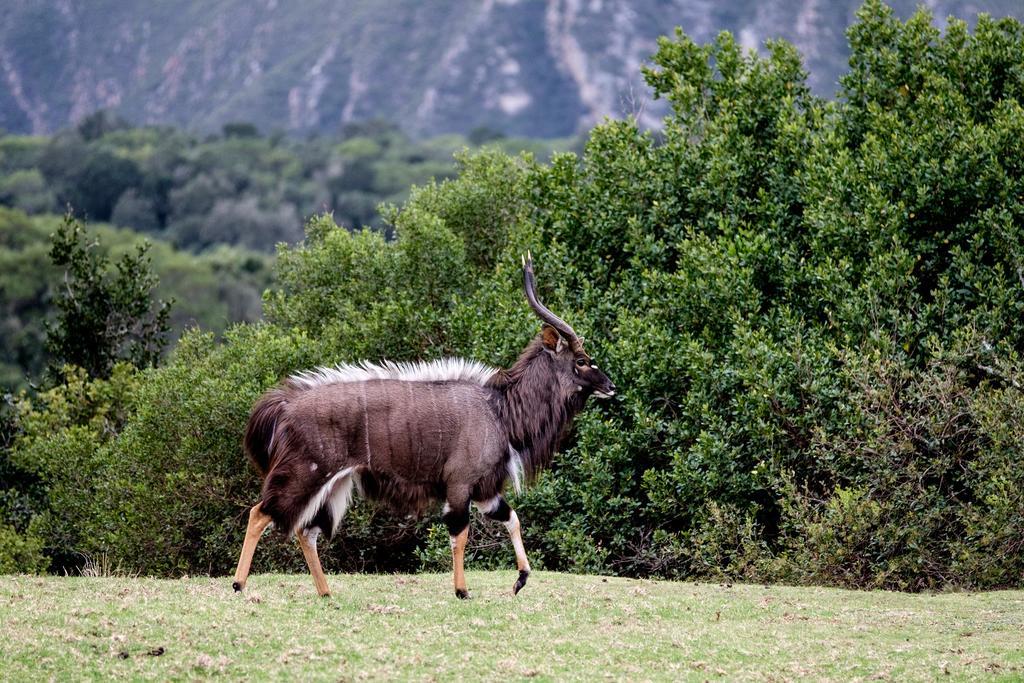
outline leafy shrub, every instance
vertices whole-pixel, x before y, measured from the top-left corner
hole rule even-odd
[[[40,573],[46,570],[49,565],[49,561],[43,553],[41,542],[37,538],[20,534],[12,527],[5,525],[0,525],[0,574],[27,573],[25,574]]]
[[[22,475],[34,478],[38,500],[33,502],[33,516],[26,526],[25,533],[42,544],[54,570],[71,570],[79,565],[85,553],[101,540],[90,536],[90,522],[105,516],[110,509],[95,495],[103,483],[110,465],[105,447],[120,431],[130,414],[131,399],[138,382],[137,371],[129,364],[114,365],[109,379],[89,379],[83,369],[70,367],[63,368],[64,383],[42,393],[30,400],[23,396],[17,405],[17,420],[21,433],[8,453],[11,463]]]
[[[347,232],[325,216],[310,221],[304,244],[279,250],[278,287],[264,296],[269,324],[235,328],[220,346],[201,334],[188,335],[167,367],[143,373],[118,437],[64,428],[49,438],[69,462],[95,456],[103,467],[72,544],[153,573],[230,572],[257,487],[238,445],[249,407],[260,392],[294,369],[345,360],[463,355],[507,366],[539,326],[521,298],[518,255],[528,247],[537,255],[541,298],[586,337],[588,349],[623,389],[616,401],[592,405],[580,418],[564,452],[527,492],[514,498],[534,566],[563,570],[665,576],[704,576],[907,589],[1019,585],[1024,572],[1022,488],[1024,303],[1024,222],[1024,74],[1014,60],[1024,49],[1024,30],[1017,22],[981,18],[973,35],[955,21],[942,36],[923,10],[905,23],[871,0],[851,30],[852,62],[838,103],[811,97],[797,53],[785,43],[770,43],[765,57],[746,52],[727,34],[702,47],[681,34],[662,40],[645,77],[674,110],[658,137],[629,122],[609,122],[594,129],[581,157],[560,154],[548,166],[489,153],[463,158],[460,177],[418,188],[404,205],[386,212],[393,242],[376,232]],[[400,520],[372,506],[358,505],[325,555],[328,569],[440,569],[445,563],[444,535],[430,520]],[[479,566],[511,565],[500,527],[477,524],[469,552]],[[302,566],[295,549],[269,543],[257,556],[257,568]]]

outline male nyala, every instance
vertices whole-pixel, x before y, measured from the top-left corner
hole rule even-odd
[[[501,494],[509,481],[518,490],[522,480],[549,465],[563,434],[591,395],[608,399],[617,389],[584,350],[580,336],[536,298],[532,259],[523,259],[525,297],[543,323],[540,334],[528,344],[511,369],[495,369],[474,361],[451,359],[421,363],[343,365],[296,374],[264,394],[254,406],[244,436],[244,448],[264,479],[260,501],[250,509],[247,530],[233,585],[237,592],[244,588],[257,541],[268,524],[298,540],[320,596],[330,593],[317,553],[318,535],[332,536],[344,516],[355,491],[369,499],[384,501],[399,511],[415,513],[443,500],[443,520],[451,536],[456,596],[468,598],[463,566],[471,502],[486,516],[504,523],[511,537],[519,572],[514,593],[524,587],[530,572],[517,516]]]

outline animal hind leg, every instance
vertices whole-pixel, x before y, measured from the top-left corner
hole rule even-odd
[[[469,530],[469,502],[468,497],[464,500],[455,501],[451,499],[446,503],[443,515],[443,520],[447,527],[450,535],[453,560],[453,575],[455,594],[459,599],[468,599],[469,595],[465,579],[464,566],[464,556]]]
[[[525,551],[522,539],[520,523],[517,514],[512,510],[503,497],[499,495],[490,501],[479,506],[481,510],[488,518],[500,521],[506,526],[514,548],[519,575],[513,589],[516,595],[525,585],[531,570]]]
[[[295,533],[305,559],[312,575],[317,592],[322,597],[330,597],[330,591],[318,556],[317,545],[317,540],[320,530],[317,526]]]
[[[330,597],[330,590],[318,556],[317,541],[322,529],[330,538],[345,515],[350,504],[357,475],[350,474],[331,481],[326,493],[327,498],[306,529],[296,531],[296,536],[314,581],[317,592],[322,597]]]
[[[245,586],[250,569],[254,552],[259,539],[266,528],[271,522],[271,517],[262,511],[261,504],[257,504],[250,509],[248,525],[239,561],[232,586],[236,592],[242,591]]]

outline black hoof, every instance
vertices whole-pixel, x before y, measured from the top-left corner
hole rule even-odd
[[[238,582],[236,581],[232,583],[232,586],[235,592],[241,592],[242,590],[242,585]]]
[[[529,571],[523,570],[519,570],[519,576],[514,586],[514,595],[516,594],[526,585],[529,574]]]
[[[468,591],[461,589],[455,589],[455,593],[458,598],[464,600],[470,598]]]

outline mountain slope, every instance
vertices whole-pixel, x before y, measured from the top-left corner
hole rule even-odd
[[[830,96],[846,59],[845,27],[852,21],[859,0],[797,0],[717,2],[710,0],[484,0],[477,2],[403,0],[332,2],[328,0],[233,0],[127,3],[105,0],[9,0],[0,16],[0,128],[13,132],[49,133],[101,108],[111,108],[135,123],[171,123],[207,131],[238,120],[296,133],[335,131],[348,122],[384,117],[417,134],[464,132],[483,125],[517,135],[548,137],[575,134],[607,115],[635,114],[655,121],[664,111],[642,83],[638,66],[655,50],[655,39],[679,26],[699,41],[708,41],[721,29],[732,31],[744,45],[754,48],[773,36],[793,41],[804,55],[815,91]],[[1024,5],[1017,0],[932,0],[926,3],[938,18],[951,14],[970,19],[979,11],[1024,18]],[[893,4],[903,17],[913,11],[915,0],[899,0]]]

